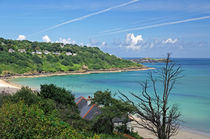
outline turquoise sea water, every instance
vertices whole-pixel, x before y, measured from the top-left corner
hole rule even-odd
[[[173,61],[182,66],[183,72],[184,77],[177,82],[176,87],[173,91],[173,93],[170,98],[172,103],[176,103],[179,107],[182,114],[183,126],[192,129],[205,132],[210,134],[210,59],[173,59]],[[52,83],[65,88],[72,91],[76,97],[81,96],[86,96],[93,95],[94,92],[98,90],[104,90],[108,89],[114,93],[120,91],[129,96],[129,92],[133,92],[136,93],[140,92],[140,88],[139,81],[143,81],[147,78],[147,73],[151,71],[149,70],[145,71],[136,71],[116,73],[102,73],[98,74],[78,75],[56,76],[49,77],[29,78],[21,78],[13,79],[12,82],[20,84],[29,86],[33,88],[39,88],[40,84],[48,84]],[[147,66],[156,68],[160,68],[164,64],[159,63],[157,64],[147,64]]]

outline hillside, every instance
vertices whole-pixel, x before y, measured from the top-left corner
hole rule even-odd
[[[80,46],[76,45],[68,44],[65,45],[61,43],[55,43],[35,42],[31,42],[27,40],[20,41],[16,40],[7,40],[0,37],[0,75],[3,76],[21,74],[45,73],[54,72],[64,72],[84,70],[94,70],[124,68],[140,68],[144,66],[130,61],[121,59],[113,55],[106,53],[102,52],[99,48],[95,47]]]

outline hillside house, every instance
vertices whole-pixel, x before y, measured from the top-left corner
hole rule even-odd
[[[43,53],[40,51],[36,50],[36,54],[42,55],[41,54]]]
[[[94,119],[94,118],[102,113],[100,109],[100,107],[95,104],[91,104],[91,100],[85,98],[81,96],[75,99],[75,103],[76,103],[80,112],[80,116],[85,119],[87,120],[91,120]],[[124,121],[126,117],[126,115],[122,115],[122,117],[116,117],[112,119],[112,123],[113,122],[115,127],[118,126],[122,125],[122,124]],[[129,118],[127,122],[130,123],[132,120],[127,114],[128,118]],[[129,126],[128,127],[129,129]]]
[[[45,56],[46,55],[50,54],[50,52],[46,50],[44,52]]]
[[[10,53],[14,53],[16,51],[12,49],[9,49],[8,52]]]
[[[62,53],[58,52],[53,52],[54,55],[60,55]]]
[[[68,56],[72,55],[72,53],[70,52],[66,52],[67,57]]]
[[[82,97],[79,97],[75,99],[75,103],[76,103],[78,107],[80,112],[80,116],[85,119],[87,120],[91,120],[95,118],[97,115],[101,114],[100,108],[96,105],[95,104],[91,104],[90,100],[88,100],[81,96]]]
[[[18,49],[18,52],[22,53],[26,53],[26,50],[24,49]]]

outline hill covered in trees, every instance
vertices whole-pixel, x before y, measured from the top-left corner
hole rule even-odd
[[[33,42],[26,40],[21,41],[15,40],[7,40],[0,37],[0,75],[7,76],[5,75],[26,74],[40,73],[57,72],[64,72],[84,70],[93,70],[125,68],[141,68],[142,65],[126,60],[122,59],[110,54],[102,52],[99,48],[95,47],[80,46],[71,44],[53,43],[37,42]]]

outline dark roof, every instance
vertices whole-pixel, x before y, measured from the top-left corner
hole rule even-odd
[[[88,112],[82,117],[88,120],[94,119],[97,115],[101,114],[101,112],[99,108],[99,106],[98,108],[95,104],[93,105],[92,105]]]
[[[80,116],[85,119],[90,120],[91,120],[97,116],[97,115],[101,113],[100,108],[98,107],[94,104],[88,104],[87,98],[86,100],[85,98],[81,96],[82,97],[79,97],[75,99],[75,103],[76,103],[78,107],[80,112]]]

